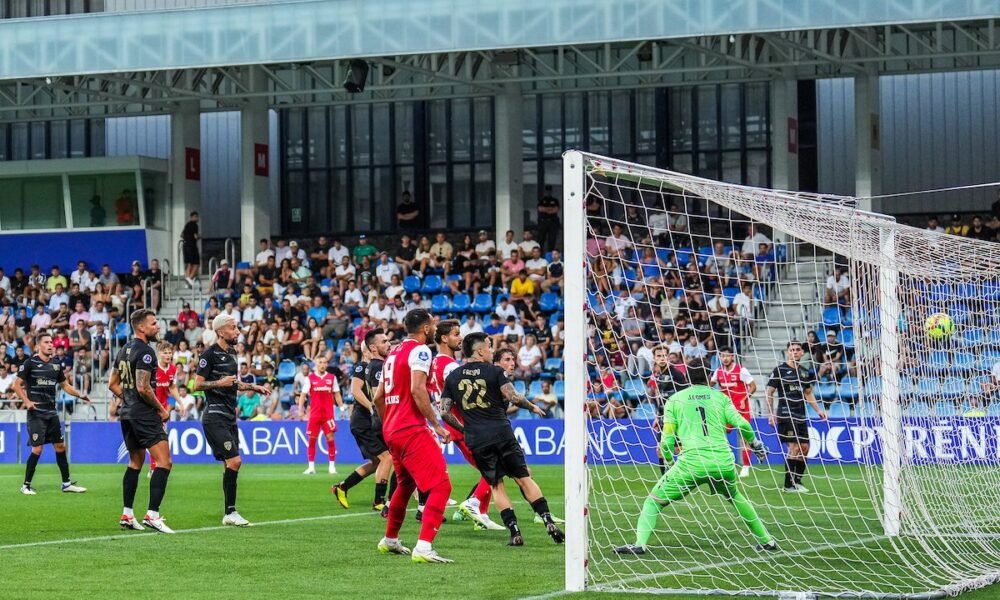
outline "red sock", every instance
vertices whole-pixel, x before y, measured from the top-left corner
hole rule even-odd
[[[742,462],[743,466],[749,467],[751,463],[751,451],[745,447],[742,451]]]
[[[314,462],[317,450],[316,443],[317,445],[317,437],[309,437],[308,440],[307,453],[307,457],[309,462]]]
[[[473,493],[473,496],[479,501],[480,507],[480,513],[485,514],[488,512],[489,504],[491,499],[492,489],[485,479],[481,478],[476,488]]]
[[[328,454],[330,462],[334,462],[336,455],[336,443],[334,438],[328,438],[327,441]]]
[[[403,478],[397,477],[397,486],[390,500],[386,529],[386,538],[398,538],[399,532],[404,521],[409,502],[415,490],[415,484],[409,477]],[[426,511],[423,518],[426,519]]]
[[[423,512],[420,535],[418,539],[429,543],[433,542],[443,521],[445,508],[452,489],[451,481],[446,478],[430,489],[430,491]]]
[[[156,468],[156,463],[154,459],[150,455],[150,472],[154,471]]]

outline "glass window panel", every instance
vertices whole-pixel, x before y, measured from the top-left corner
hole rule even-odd
[[[9,124],[0,124],[0,161],[10,160],[10,150],[8,147],[8,138],[7,133],[9,129]]]
[[[394,103],[396,158],[397,163],[412,163],[414,160],[413,119],[413,105],[410,103]]]
[[[700,149],[713,149],[718,148],[718,118],[717,111],[718,105],[717,86],[699,86],[696,92],[697,99],[698,129],[698,143]]]
[[[371,184],[370,180],[371,174],[369,169],[354,169],[352,173],[353,185],[351,202],[353,206],[352,213],[354,229],[359,233],[372,230],[372,224],[371,213],[372,207]]]
[[[475,193],[473,215],[474,213],[474,227],[491,227],[495,220],[495,192],[492,163],[477,163],[475,166],[474,181]]]
[[[28,153],[28,123],[14,123],[12,126],[12,143],[13,149],[12,156],[13,160],[26,160],[29,158]]]
[[[87,122],[90,129],[90,156],[106,156],[106,128],[104,119],[92,119]]]
[[[396,182],[394,190],[396,204],[400,203],[403,192],[409,192],[413,198],[418,204],[418,211],[424,214],[418,215],[417,222],[418,227],[423,225],[422,219],[426,216],[426,212],[423,208],[419,206],[420,200],[419,196],[415,192],[414,185],[415,169],[410,165],[405,167],[396,167],[395,172]],[[393,210],[393,217],[396,214],[394,205]]]
[[[336,232],[347,232],[350,226],[348,214],[350,208],[347,177],[348,171],[345,169],[334,169],[332,173],[330,184],[330,203],[332,215],[332,230]]]
[[[68,146],[67,142],[68,130],[68,125],[66,121],[52,121],[50,124],[50,141],[51,159],[68,158]]]
[[[541,189],[538,182],[539,165],[538,161],[532,160],[527,161],[523,161],[523,199],[525,207],[531,207],[535,206],[535,200],[541,197]]]
[[[4,230],[55,229],[66,227],[62,177],[37,177],[0,180],[0,189],[5,190],[0,196],[0,227]]]
[[[614,155],[627,157],[632,154],[632,104],[631,93],[626,90],[612,93],[611,122],[611,150]]]
[[[467,99],[456,99],[451,101],[451,116],[449,122],[451,131],[452,155],[452,160],[471,160],[471,102]]]
[[[397,200],[393,191],[393,170],[388,167],[374,169],[374,190],[373,201],[375,205],[375,219],[374,230],[379,231],[391,231],[396,229],[396,208]]]
[[[696,174],[702,177],[718,180],[720,177],[719,168],[720,170],[720,157],[718,152],[698,152],[698,161]]]
[[[376,104],[373,108],[373,120],[372,124],[373,132],[372,136],[373,160],[375,164],[391,164],[392,160],[391,151],[391,141],[390,130],[391,126],[390,115],[390,108],[388,104]]]
[[[42,122],[34,122],[30,124],[31,150],[31,159],[47,159],[48,144],[46,123]]]
[[[657,158],[655,154],[647,154],[645,155],[639,155],[635,158],[637,163],[649,166],[656,167],[656,160]]]
[[[350,107],[352,143],[351,154],[354,165],[368,165],[371,161],[371,134],[369,118],[370,110],[369,105],[353,105]]]
[[[543,155],[550,156],[561,154],[563,147],[562,108],[561,96],[557,94],[547,94],[542,97],[541,118],[542,126],[541,130]]]
[[[157,172],[141,171],[142,194],[145,207],[146,228],[165,229],[169,226],[169,214],[170,204],[168,194],[167,174]],[[74,203],[74,227],[80,227],[76,213],[76,208]]]
[[[447,227],[447,176],[446,167],[441,165],[435,165],[428,168],[428,202],[430,209],[430,227],[434,229],[443,229]]]
[[[590,151],[607,155],[610,146],[608,116],[609,97],[607,92],[593,92],[588,95],[588,139]],[[567,141],[568,147],[572,147],[570,140],[569,109],[567,104]]]
[[[478,160],[493,158],[493,101],[489,98],[478,98],[474,100],[474,126],[473,138],[475,158]],[[529,122],[525,119],[524,124]]]
[[[694,174],[691,154],[685,153],[681,153],[672,155],[672,163],[670,168],[678,172],[689,174]]]
[[[288,171],[286,174],[286,205],[288,208],[288,216],[289,232],[299,233],[304,230],[303,225],[306,219],[305,208],[306,193],[304,175],[302,171]]]
[[[756,83],[754,84],[746,84],[745,88],[746,100],[746,142],[748,147],[767,147],[769,121],[768,100],[769,87],[767,83]]]
[[[675,151],[690,151],[693,145],[693,120],[690,89],[676,89],[670,91],[670,127],[671,149]]]
[[[636,95],[636,128],[637,134],[636,151],[641,153],[646,152],[652,153],[656,151],[656,95],[654,90],[637,90]]]
[[[742,180],[741,153],[738,151],[731,151],[722,153],[722,167],[721,180],[730,183],[741,184]]]
[[[331,132],[330,136],[331,142],[332,162],[334,166],[346,166],[348,163],[348,146],[346,113],[347,111],[345,106],[335,106],[331,108],[330,121]]]
[[[327,231],[330,219],[329,184],[326,170],[312,170],[308,172],[309,178],[309,202],[307,220],[307,232],[323,232]]]
[[[308,161],[309,166],[314,168],[319,167],[326,167],[328,163],[327,140],[329,130],[329,126],[327,122],[327,108],[310,108],[308,114],[308,127],[306,132],[306,136],[308,140],[308,150],[309,154]]]
[[[86,121],[82,120],[74,120],[70,122],[70,143],[69,150],[71,158],[86,157],[86,139],[87,135],[86,126]]]
[[[302,109],[288,109],[286,116],[286,160],[288,168],[302,168],[303,164],[303,126]]]
[[[583,94],[566,94],[564,107],[565,127],[565,137],[563,146],[559,147],[553,155],[557,156],[561,155],[564,150],[574,148],[582,148],[584,144],[584,134],[586,130],[586,125],[583,121]]]
[[[537,111],[537,96],[527,96],[523,99],[522,106],[522,120],[523,124],[522,135],[522,153],[524,158],[534,158],[537,154],[537,148],[539,127]]]
[[[453,166],[452,195],[452,227],[466,228],[471,227],[473,221],[472,216],[472,201],[471,197],[473,192],[472,185],[471,166],[467,164],[457,164]]]
[[[139,225],[138,198],[135,172],[108,174],[78,175],[69,175],[69,184],[74,227],[129,226]]]
[[[759,150],[757,151],[749,151],[746,153],[747,163],[747,176],[745,184],[750,186],[759,187],[770,187],[770,183],[769,174],[770,170],[769,159],[769,152],[765,150]]]
[[[430,161],[443,162],[447,160],[448,154],[448,138],[447,108],[446,101],[442,100],[438,100],[428,103],[429,109],[429,122],[427,127],[428,135],[428,158]]]
[[[741,140],[741,123],[742,125],[740,96],[741,94],[740,85],[735,84],[721,86],[721,92],[722,100],[721,111],[722,145],[723,149],[731,149],[740,148]]]

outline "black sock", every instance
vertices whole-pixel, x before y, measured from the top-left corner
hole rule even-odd
[[[426,492],[418,490],[418,506],[424,506],[429,496],[429,492]]]
[[[794,487],[795,481],[794,479],[795,465],[796,460],[791,458],[785,457],[785,470],[784,487],[787,489]]]
[[[28,458],[26,466],[24,485],[30,486],[40,457],[41,456],[30,452]]]
[[[170,473],[170,469],[158,467],[153,472],[150,481],[150,493],[148,510],[158,512],[167,487],[167,481]]]
[[[510,532],[512,536],[520,533],[520,532],[516,516],[512,508],[508,508],[500,512],[501,519]]]
[[[352,471],[348,476],[339,486],[342,489],[346,492],[347,491],[359,483],[365,478],[356,472],[358,471]]]
[[[807,465],[805,458],[800,458],[795,461],[795,471],[794,478],[796,484],[800,484],[806,471]]]
[[[386,497],[387,501],[391,501],[392,497],[397,486],[397,477],[394,471],[390,476],[388,486],[388,491]]]
[[[548,524],[552,519],[547,501],[543,495],[535,501],[531,503],[532,509]]]
[[[227,468],[224,470],[223,487],[225,502],[225,514],[230,514],[236,511],[237,481],[238,475],[238,471]]]
[[[63,483],[70,483],[70,476],[68,460],[65,451],[61,452],[56,452],[56,461],[61,473]]]
[[[661,475],[666,473],[666,471],[665,460],[661,457],[659,457],[658,460],[659,467],[661,472]]]
[[[375,486],[375,490],[374,503],[375,505],[384,504],[386,500],[386,492],[388,484],[385,480],[380,482],[376,482]]]
[[[134,469],[127,466],[123,479],[123,506],[126,508],[133,508],[136,493],[140,474],[140,469]]]

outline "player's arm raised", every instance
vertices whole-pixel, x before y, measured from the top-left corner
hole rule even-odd
[[[414,369],[411,373],[411,394],[415,404],[426,420],[431,423],[432,428],[445,444],[449,443],[451,439],[447,430],[441,425],[431,404],[430,396],[427,390],[427,373],[418,369]]]
[[[454,402],[446,390],[440,401],[441,405],[441,418],[447,423],[458,431],[464,433],[464,427],[460,421],[455,416],[452,412]]]
[[[522,408],[527,409],[534,413],[544,417],[546,412],[536,405],[527,400],[526,396],[518,393],[511,382],[507,382],[501,386],[501,391],[505,399],[510,403]]]
[[[136,391],[140,398],[147,404],[153,408],[164,422],[169,419],[169,412],[159,402],[156,397],[151,383],[152,377],[152,372],[144,369],[138,369],[135,374],[136,376]]]

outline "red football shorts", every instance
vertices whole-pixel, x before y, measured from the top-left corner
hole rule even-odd
[[[418,489],[426,491],[448,478],[447,468],[443,454],[433,433],[425,427],[411,427],[412,433],[403,432],[402,436],[398,435],[386,440],[393,462],[393,466],[400,485],[407,479],[412,480]]]
[[[461,452],[471,466],[476,467],[472,452],[464,441],[465,440],[461,438],[453,441],[456,446]]]
[[[306,431],[308,437],[319,437],[320,433],[321,432],[328,435],[338,430],[335,419],[321,420],[315,420],[309,419]]]

